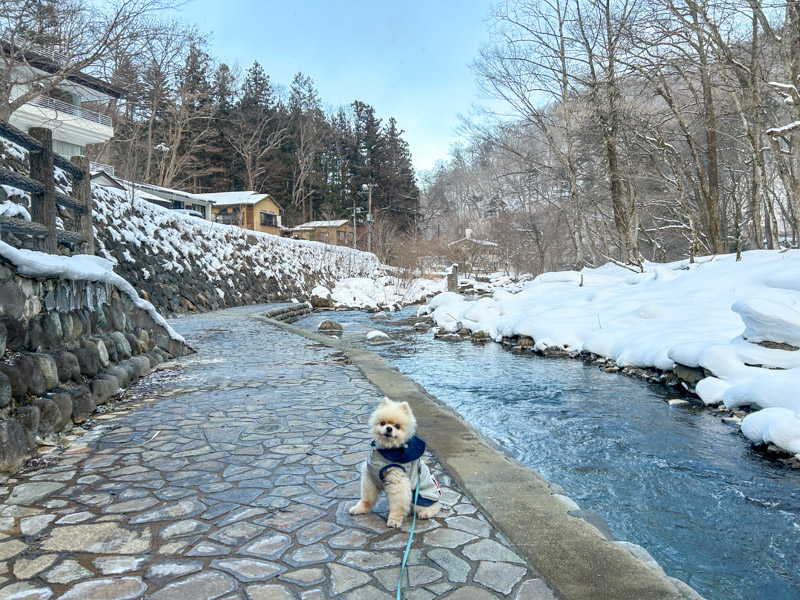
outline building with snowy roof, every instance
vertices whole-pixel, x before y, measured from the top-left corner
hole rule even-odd
[[[195,198],[205,199],[213,203],[210,210],[216,222],[232,225],[236,225],[250,230],[280,235],[281,225],[281,210],[279,205],[271,196],[251,191],[193,194]]]
[[[354,232],[353,223],[347,219],[341,219],[339,220],[315,221],[302,224],[292,229],[292,235],[297,238],[339,245],[343,245],[352,246],[354,241]]]
[[[495,271],[502,267],[502,263],[498,243],[473,237],[473,229],[465,229],[465,236],[448,244],[448,261],[458,264],[459,271],[465,274],[476,273],[486,273]]]
[[[138,188],[169,203],[168,207],[174,210],[189,211],[197,211],[204,219],[213,221],[214,217],[212,212],[212,208],[214,201],[197,194],[187,192],[144,183],[137,183]]]

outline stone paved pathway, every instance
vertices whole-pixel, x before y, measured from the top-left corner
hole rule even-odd
[[[407,520],[401,532],[385,528],[386,502],[378,505],[378,514],[351,517],[346,510],[358,496],[358,466],[366,455],[369,441],[365,422],[380,398],[380,393],[334,351],[279,330],[253,315],[264,308],[247,307],[176,320],[173,325],[199,353],[182,359],[178,368],[160,383],[151,383],[150,395],[102,416],[97,427],[67,449],[53,465],[12,478],[0,492],[0,599],[28,600],[233,599],[247,600],[336,598],[374,600],[394,598],[398,572],[411,521]],[[445,508],[436,519],[418,524],[404,582],[405,599],[426,600],[434,597],[468,600],[509,597],[524,600],[552,600],[552,594],[452,482],[434,458],[427,459],[443,487]]]

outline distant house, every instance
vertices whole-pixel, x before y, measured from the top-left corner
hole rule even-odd
[[[448,260],[453,263],[457,263],[460,271],[466,274],[477,272],[492,272],[498,270],[502,264],[498,251],[498,244],[490,241],[474,238],[472,229],[465,229],[465,236],[448,244]]]
[[[96,109],[126,95],[126,90],[86,74],[76,73],[60,83],[57,87],[39,95],[12,113],[9,118],[10,124],[24,131],[32,127],[45,127],[53,131],[53,151],[65,157],[82,155],[87,144],[107,142],[114,134],[111,117],[86,107],[87,103]],[[58,52],[46,57],[29,51],[25,57],[26,64],[21,64],[14,69],[22,71],[11,91],[11,99],[17,98],[27,91],[31,84],[25,83],[27,73],[57,73],[60,67]]]
[[[354,231],[352,222],[346,218],[341,220],[319,221],[315,221],[302,224],[292,229],[293,236],[301,239],[324,242],[331,244],[352,246],[354,238]]]
[[[123,183],[112,175],[102,170],[97,171],[91,170],[90,177],[91,183],[99,185],[103,187],[112,188],[124,191],[128,190]]]
[[[214,202],[200,195],[149,184],[137,183],[137,189],[145,191],[170,203],[168,207],[175,210],[188,211],[195,211],[199,213],[207,220],[214,220],[212,209]]]
[[[221,223],[240,226],[246,229],[280,235],[281,225],[280,206],[267,194],[262,194],[251,191],[244,191],[240,192],[233,192],[198,194],[192,195],[196,198],[204,199],[213,202],[211,209],[215,221]]]

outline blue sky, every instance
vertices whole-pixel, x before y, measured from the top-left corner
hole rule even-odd
[[[488,26],[485,20],[492,3],[488,0],[441,1],[331,0],[258,1],[242,0],[193,0],[181,8],[180,16],[203,32],[211,32],[212,56],[229,64],[237,63],[244,71],[257,59],[273,83],[288,87],[297,71],[312,77],[323,103],[332,108],[359,100],[372,105],[380,119],[395,117],[410,147],[416,170],[431,169],[437,159],[446,159],[451,145],[458,139],[454,131],[458,123],[458,114],[467,114],[473,104],[479,103],[477,86],[469,65],[475,58],[482,43],[488,42]]]

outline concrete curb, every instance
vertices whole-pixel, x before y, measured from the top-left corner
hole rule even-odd
[[[341,351],[360,369],[367,379],[392,399],[408,401],[419,420],[419,432],[431,450],[484,514],[506,537],[519,553],[563,600],[673,600],[702,598],[688,586],[650,567],[622,547],[605,539],[599,531],[582,519],[568,515],[573,508],[554,495],[545,479],[535,471],[508,457],[486,440],[450,409],[428,393],[418,384],[398,371],[383,359],[368,350],[349,346],[336,339],[267,318],[276,326]]]

